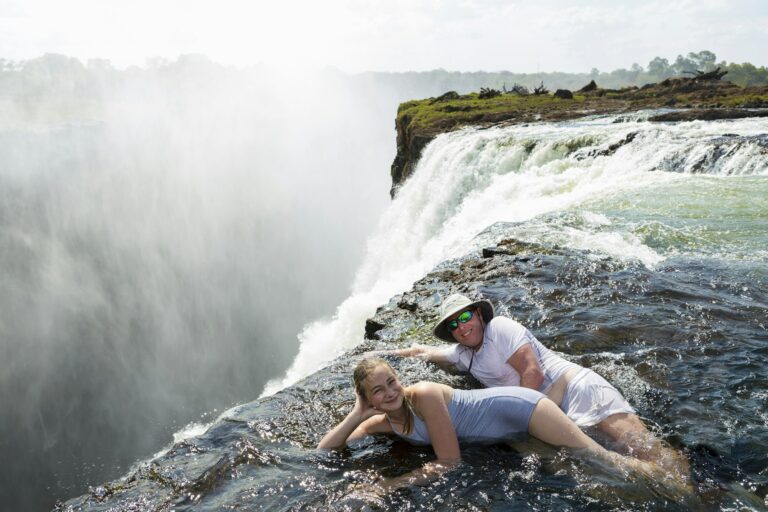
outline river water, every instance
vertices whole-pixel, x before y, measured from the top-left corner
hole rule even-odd
[[[510,508],[588,510],[761,510],[768,507],[768,197],[768,122],[753,120],[659,124],[646,121],[650,112],[630,116],[607,116],[575,122],[464,130],[439,136],[425,150],[413,176],[404,184],[369,238],[365,260],[358,269],[353,290],[331,318],[314,321],[301,331],[299,352],[285,376],[269,383],[258,401],[229,409],[216,420],[178,433],[175,445],[131,469],[124,480],[98,487],[61,507],[72,510],[174,509],[179,510],[353,510],[358,508],[405,510],[506,510]],[[504,447],[467,447],[462,468],[425,487],[415,487],[381,498],[355,493],[355,484],[411,470],[432,457],[429,449],[412,449],[392,440],[376,439],[339,454],[323,454],[312,449],[328,427],[352,406],[348,374],[362,351],[397,346],[406,336],[430,343],[428,332],[440,297],[456,289],[491,299],[499,311],[526,324],[540,340],[566,356],[603,374],[623,392],[655,432],[690,457],[696,491],[686,501],[671,497],[658,482],[626,481],[622,475],[597,471],[568,455],[535,447],[521,452]],[[425,378],[468,388],[476,383],[421,361],[392,361],[407,384]],[[387,325],[374,340],[364,340],[365,319],[402,292],[415,307],[398,308],[399,297],[379,312]],[[530,245],[529,254],[482,258],[479,250],[509,238]]]

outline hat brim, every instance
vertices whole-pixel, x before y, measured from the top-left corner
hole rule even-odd
[[[485,323],[487,323],[494,317],[495,313],[492,304],[488,301],[483,299],[458,307],[451,311],[445,313],[432,332],[439,339],[450,342],[456,342],[456,340],[453,336],[452,331],[449,330],[447,324],[447,319],[460,311],[467,309],[473,309],[480,307],[482,316]]]

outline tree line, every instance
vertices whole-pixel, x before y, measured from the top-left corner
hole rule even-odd
[[[431,95],[438,95],[448,90],[454,90],[461,93],[478,91],[482,86],[500,90],[504,88],[511,89],[517,84],[532,90],[543,82],[551,89],[561,89],[578,90],[593,80],[602,88],[612,89],[656,83],[672,77],[689,76],[698,71],[709,72],[719,68],[727,73],[724,79],[744,87],[751,86],[768,85],[768,68],[747,63],[738,64],[719,61],[713,52],[705,50],[696,53],[692,52],[686,56],[680,55],[672,62],[665,58],[656,57],[650,61],[646,67],[634,63],[627,69],[622,68],[607,72],[593,68],[587,73],[546,72],[542,73],[516,73],[507,71],[495,72],[453,72],[440,69],[428,72],[384,73],[368,73],[370,80],[395,83],[405,89],[415,90],[430,86],[434,91]],[[411,95],[413,99],[423,95]]]
[[[84,63],[77,59],[57,54],[47,54],[37,58],[23,61],[13,61],[0,58],[0,109],[9,118],[32,117],[44,115],[51,122],[51,115],[77,119],[83,112],[95,118],[101,106],[127,88],[158,88],[166,90],[204,88],[223,79],[233,82],[246,78],[255,84],[273,72],[262,66],[240,69],[220,65],[201,55],[183,55],[174,61],[161,58],[149,59],[144,67],[133,66],[120,70],[104,59],[91,59]],[[324,70],[349,88],[374,90],[398,101],[439,95],[450,90],[465,93],[478,91],[482,87],[497,89],[510,89],[517,85],[532,89],[544,82],[550,89],[577,90],[593,80],[602,88],[618,89],[629,86],[639,86],[698,71],[707,72],[718,68],[728,72],[725,79],[742,86],[768,85],[768,68],[747,63],[718,62],[714,52],[705,50],[677,56],[674,61],[655,56],[645,67],[635,63],[625,70],[601,71],[595,68],[585,73],[547,72],[543,73],[485,72],[459,72],[440,69],[423,72],[371,72],[347,74],[331,69]],[[308,91],[311,92],[311,77],[308,72]]]

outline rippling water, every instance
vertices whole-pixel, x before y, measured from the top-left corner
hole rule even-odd
[[[166,453],[137,466],[123,481],[103,486],[61,508],[97,510],[143,509],[206,510],[355,510],[359,508],[405,510],[505,510],[516,507],[534,510],[762,510],[768,507],[768,209],[768,158],[765,146],[766,122],[750,120],[710,123],[651,124],[641,115],[627,123],[604,117],[583,122],[472,130],[441,136],[427,147],[414,177],[403,187],[370,240],[368,258],[358,272],[354,291],[332,319],[307,326],[293,369],[258,401],[229,410],[205,432],[178,442]],[[386,438],[367,440],[350,450],[328,455],[313,448],[328,428],[344,416],[353,402],[348,376],[362,351],[395,346],[408,338],[432,344],[429,333],[440,298],[455,290],[491,299],[499,311],[523,322],[547,345],[605,376],[623,392],[652,429],[691,459],[695,492],[685,501],[674,500],[659,482],[631,481],[566,454],[532,444],[516,449],[504,446],[466,447],[463,466],[428,486],[409,488],[378,499],[355,490],[377,478],[405,473],[431,459],[433,452]],[[474,387],[476,382],[420,361],[392,360],[405,383],[430,379],[460,387]],[[376,340],[363,340],[364,320],[389,301],[374,317]],[[509,237],[518,241],[513,252],[503,243],[491,258],[479,251]]]

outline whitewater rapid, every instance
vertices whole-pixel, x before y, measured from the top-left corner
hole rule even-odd
[[[309,323],[299,335],[300,351],[284,377],[268,382],[261,396],[269,396],[322,367],[363,340],[365,320],[394,295],[404,291],[440,262],[470,253],[506,237],[590,251],[620,260],[635,260],[651,268],[682,251],[694,251],[711,246],[697,230],[648,215],[638,220],[633,212],[654,209],[654,200],[680,190],[698,189],[715,198],[727,179],[745,177],[764,188],[768,171],[768,122],[760,119],[709,122],[699,121],[671,124],[647,122],[648,112],[630,118],[615,116],[598,117],[577,122],[545,123],[485,129],[470,128],[438,136],[425,148],[414,173],[400,189],[369,240],[366,259],[357,271],[351,295],[339,305],[332,317]],[[767,257],[755,249],[747,257]],[[674,217],[674,208],[668,209],[662,217]]]

